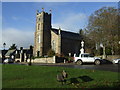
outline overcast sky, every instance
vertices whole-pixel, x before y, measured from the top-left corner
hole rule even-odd
[[[42,6],[45,10],[43,11],[49,12],[49,10],[52,10],[52,26],[53,28],[57,28],[61,27],[64,31],[65,30],[73,32],[77,32],[76,33],[82,28],[82,29],[86,27],[88,23],[88,19],[91,14],[95,11],[103,7],[104,6],[110,6],[117,7],[117,2],[79,2],[48,2],[50,3],[46,2],[42,3],[43,2],[2,2],[2,40],[0,40],[1,46],[4,41],[6,44],[6,48],[7,48],[14,43],[19,47],[22,46],[27,49],[30,45],[34,45],[34,36],[35,28],[36,10],[42,11],[41,10]],[[0,5],[1,7],[1,3]],[[1,47],[2,49],[2,46]]]

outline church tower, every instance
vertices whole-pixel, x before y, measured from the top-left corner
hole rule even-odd
[[[48,13],[44,12],[44,9],[43,11],[39,13],[39,11],[36,12],[36,29],[35,34],[35,38],[34,42],[35,40],[34,49],[34,55],[37,56],[41,56],[46,55],[48,51],[51,47],[51,30],[50,32],[51,28],[51,13]]]

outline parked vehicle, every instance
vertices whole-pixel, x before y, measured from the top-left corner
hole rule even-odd
[[[74,56],[76,57],[74,57],[74,62],[80,65],[82,65],[84,63],[95,63],[96,65],[100,65],[102,63],[102,59],[98,58],[100,57],[95,57],[92,55],[88,53],[82,53],[84,54],[80,54],[79,57]]]
[[[120,64],[120,59],[113,59],[112,63],[113,61],[113,64]]]
[[[4,63],[12,63],[15,62],[11,59],[6,59],[5,58]]]

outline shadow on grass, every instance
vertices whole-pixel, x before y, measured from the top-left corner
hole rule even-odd
[[[88,76],[81,76],[77,78],[81,79],[84,83],[85,82],[93,81],[93,79]]]
[[[70,79],[70,83],[68,84],[72,84],[72,83],[76,84],[81,83],[76,79],[78,78],[70,78],[69,81]]]
[[[83,84],[87,84],[85,83],[90,82],[94,80],[94,79],[91,78],[91,77],[84,75],[86,76],[81,76],[68,79],[69,80],[66,80],[70,82],[66,85],[70,85],[71,84],[75,86],[75,88],[82,88],[85,87],[83,88],[87,87]],[[102,89],[103,88],[111,90],[116,89],[118,89],[119,88],[120,90],[120,82],[108,82],[106,83],[101,84],[103,85],[99,84],[96,84],[92,86],[94,87],[90,87],[88,88]]]
[[[93,81],[93,79],[91,77],[88,76],[79,76],[79,77],[76,77],[76,78],[74,77],[74,78],[71,78],[69,79],[70,82],[69,84],[78,84],[82,82],[83,83],[83,82],[90,82],[90,81]],[[79,80],[80,79],[80,81]],[[82,81],[81,80],[82,80]],[[80,81],[81,81],[81,82]]]

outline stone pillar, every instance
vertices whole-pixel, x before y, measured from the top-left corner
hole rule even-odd
[[[24,60],[23,48],[24,47],[20,47],[20,62],[23,62]]]
[[[20,52],[20,62],[22,62],[22,56]]]
[[[53,56],[53,63],[56,63],[56,56]]]
[[[24,55],[24,62],[27,62],[27,56],[25,52]]]
[[[61,54],[61,29],[59,27],[59,31],[58,40],[58,54]]]

